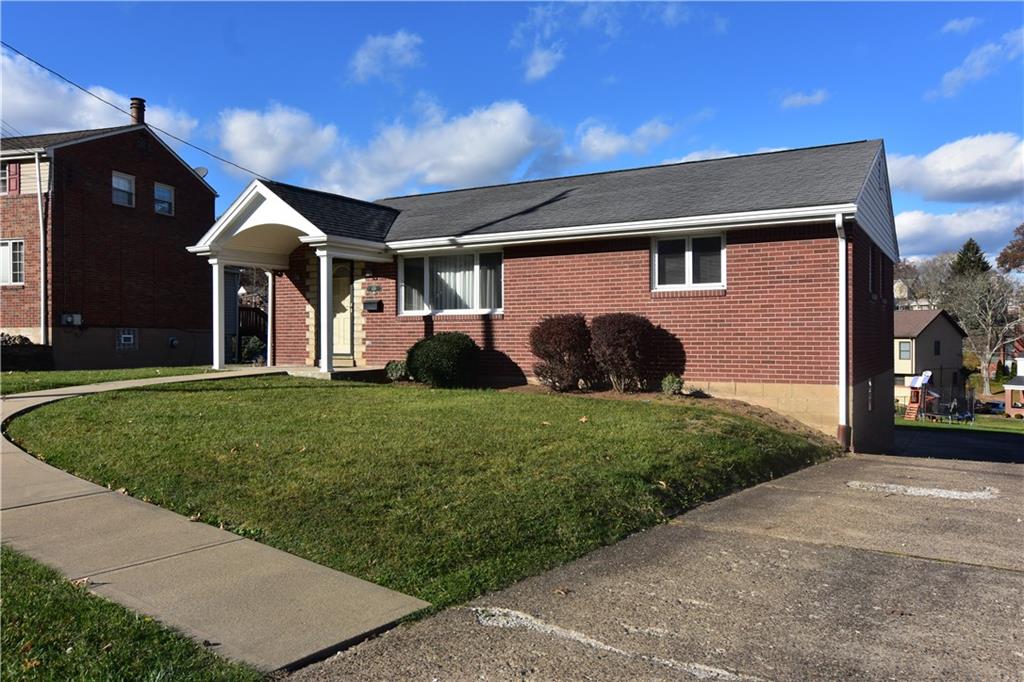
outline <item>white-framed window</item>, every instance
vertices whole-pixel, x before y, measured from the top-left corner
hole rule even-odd
[[[130,175],[114,171],[112,173],[112,200],[114,204],[129,207],[135,207],[135,177]]]
[[[399,263],[399,314],[417,315],[453,313],[486,313],[501,312],[503,308],[503,258],[501,252],[461,252],[452,254],[437,254],[401,257]]]
[[[24,256],[24,240],[0,240],[0,285],[21,285],[25,283]]]
[[[117,328],[116,350],[120,351],[133,350],[138,350],[138,332],[137,328]]]
[[[0,162],[0,195],[7,194],[8,192],[8,162]]]
[[[160,183],[154,183],[154,209],[156,213],[164,215],[173,216],[175,211],[175,190],[173,186]]]
[[[651,254],[651,268],[652,290],[685,290],[724,289],[726,284],[726,245],[724,233],[687,236],[658,238],[652,239]]]
[[[899,360],[911,360],[911,341],[899,341]]]

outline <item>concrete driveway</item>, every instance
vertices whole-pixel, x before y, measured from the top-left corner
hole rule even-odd
[[[483,680],[530,679],[755,679],[770,680],[845,679],[959,680],[1022,679],[1024,670],[1024,469],[1019,465],[891,457],[853,456],[829,462],[720,500],[570,564],[426,620],[401,627],[297,673],[298,680],[368,679]]]

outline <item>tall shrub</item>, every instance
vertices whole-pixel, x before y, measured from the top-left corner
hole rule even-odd
[[[443,332],[417,341],[408,351],[406,365],[409,375],[415,380],[437,387],[453,387],[468,386],[477,382],[480,348],[468,335],[460,332]]]
[[[591,323],[592,349],[596,364],[607,376],[616,392],[628,392],[644,390],[651,371],[655,353],[653,347],[655,327],[646,317],[630,313],[613,313],[595,317]]]
[[[588,383],[594,378],[595,366],[591,350],[591,334],[584,316],[580,314],[565,314],[544,318],[531,329],[529,340],[531,351],[541,361],[533,366],[533,372],[542,383],[557,391],[572,390]]]

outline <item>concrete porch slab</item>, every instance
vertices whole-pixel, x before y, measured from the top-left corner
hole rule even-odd
[[[287,373],[291,376],[324,380],[341,381],[358,381],[372,383],[382,383],[386,381],[386,375],[383,366],[366,366],[362,367],[337,367],[331,372],[324,372],[316,367],[287,368]]]
[[[427,603],[246,539],[94,576],[90,590],[182,630],[201,641],[211,642],[211,650],[225,656],[241,660],[265,670],[289,669],[327,655],[383,629],[407,615],[426,607]]]

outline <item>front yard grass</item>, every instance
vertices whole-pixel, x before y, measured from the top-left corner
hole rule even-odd
[[[0,600],[0,666],[3,680],[258,680],[263,677],[255,670],[222,660],[190,639],[117,605],[90,594],[82,587],[73,585],[57,573],[4,546],[0,552]]]
[[[792,471],[836,453],[802,434],[783,432],[759,421],[694,404],[608,400],[487,390],[430,390],[422,387],[331,382],[285,377],[261,377],[152,387],[66,399],[14,419],[8,433],[28,451],[67,471],[241,534],[311,560],[421,598],[439,607],[455,604],[573,559],[707,500]]]
[[[203,373],[215,371],[208,366],[177,366],[169,367],[134,368],[124,369],[32,371],[7,371],[0,373],[0,394],[4,395],[104,382]]]

